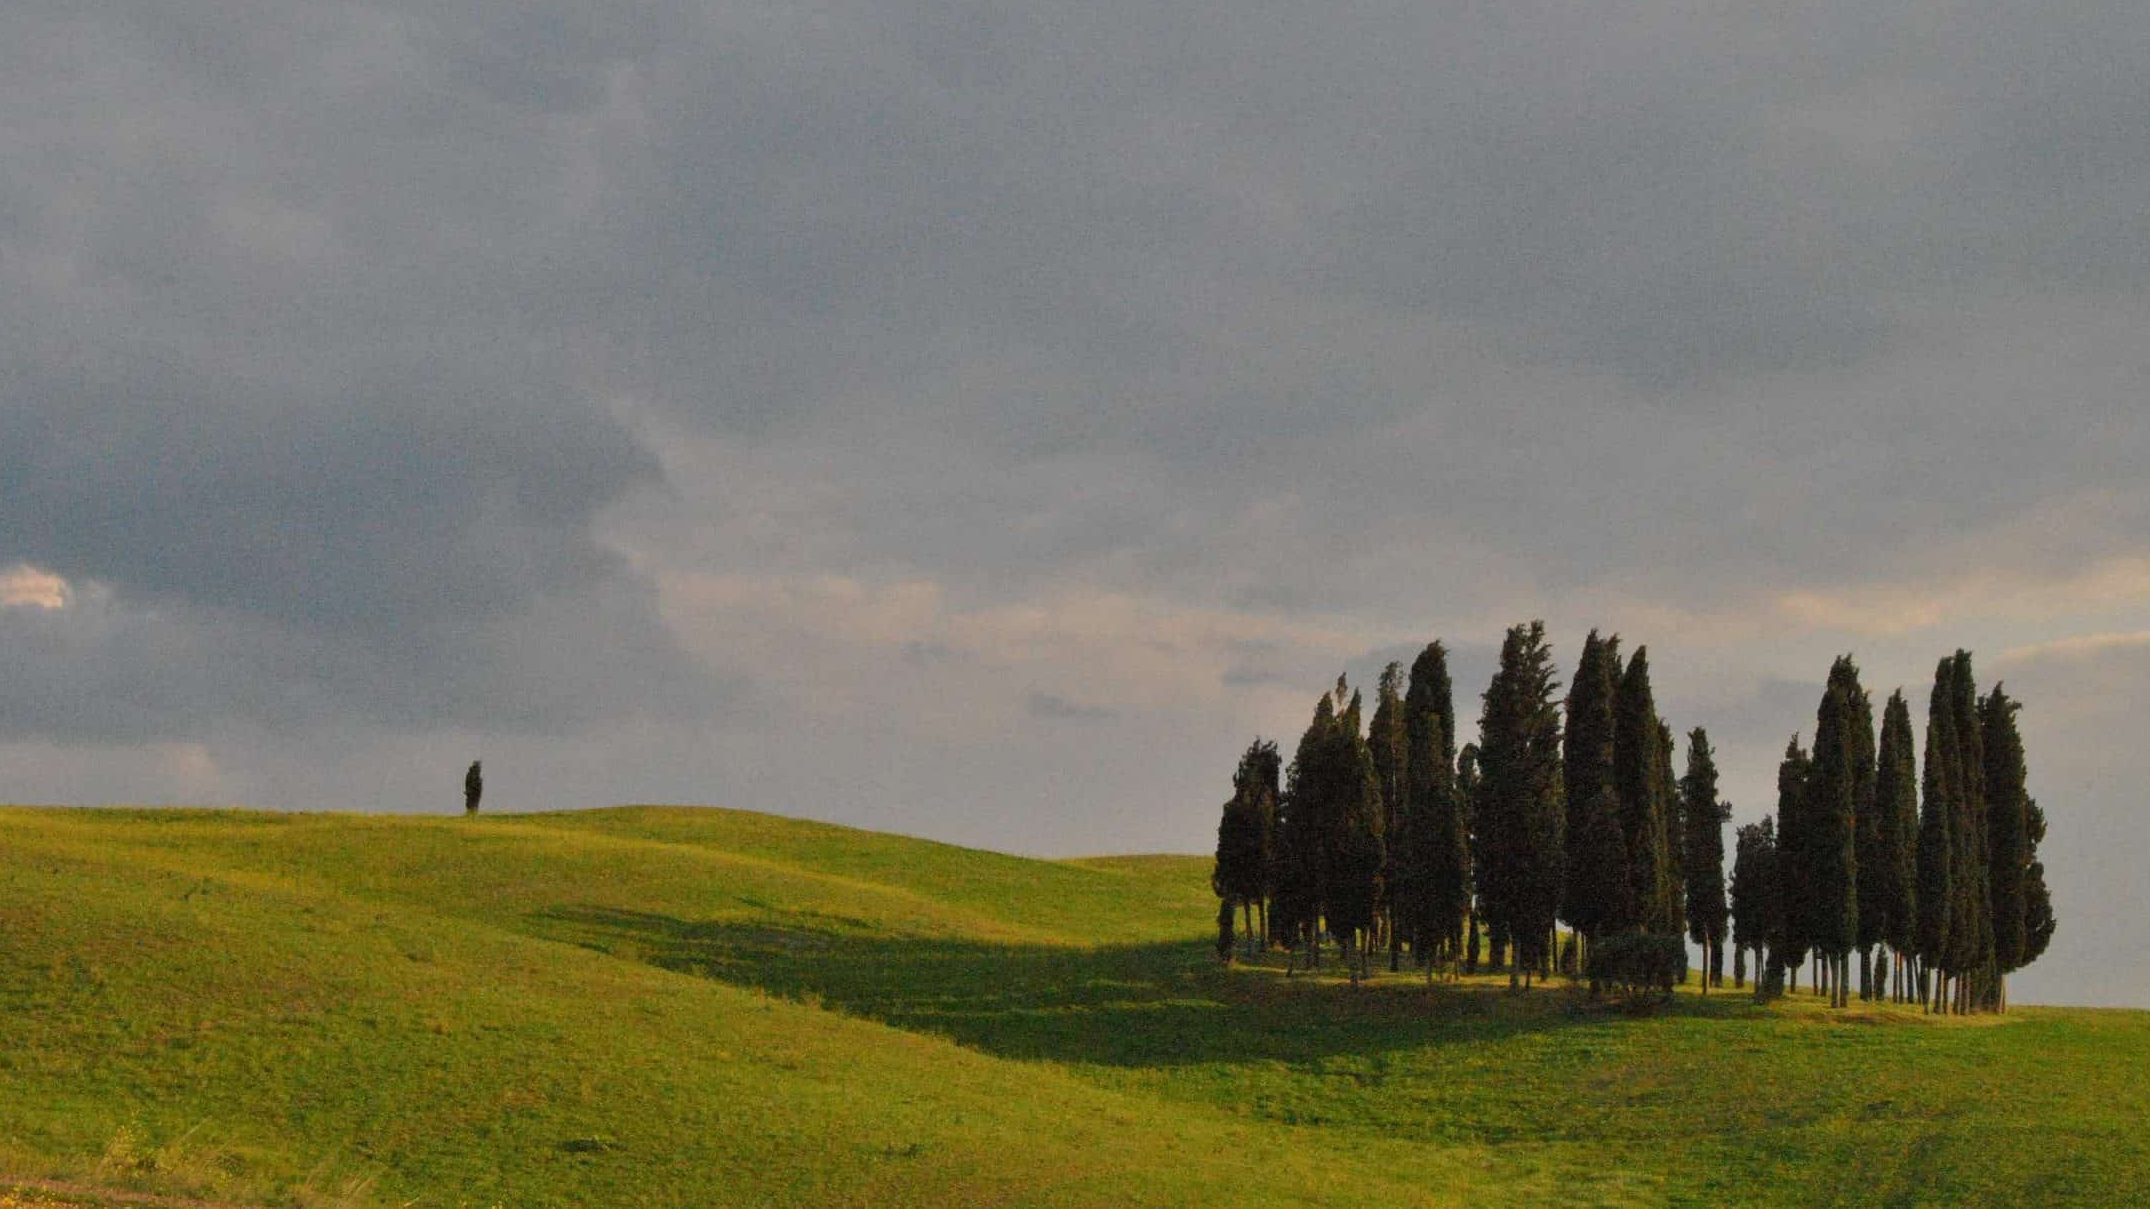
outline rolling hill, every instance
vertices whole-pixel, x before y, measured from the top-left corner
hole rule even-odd
[[[24,1203],[99,1203],[93,1188],[248,1205],[1193,1205],[2128,1204],[2150,1179],[2150,1013],[2022,1007],[2001,1018],[1935,1021],[1906,1010],[1683,994],[1661,1013],[1634,1017],[1554,988],[1517,997],[1488,981],[1430,988],[1408,973],[1356,988],[1262,964],[1220,968],[1211,957],[1206,857],[1037,861],[741,811],[636,807],[474,819],[175,810],[0,809],[0,1185]]]

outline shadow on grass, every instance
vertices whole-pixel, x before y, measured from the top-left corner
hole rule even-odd
[[[869,931],[855,921],[815,916],[784,917],[781,922],[691,921],[650,913],[574,905],[550,909],[530,917],[537,933],[674,970],[802,999],[913,1031],[932,1033],[1002,1057],[1139,1067],[1270,1060],[1293,1063],[1441,1044],[1466,1044],[1620,1017],[1557,982],[1523,996],[1484,982],[1426,987],[1420,976],[1387,973],[1357,989],[1328,976],[1284,978],[1280,954],[1230,972],[1218,966],[1203,941],[1077,948],[890,936]],[[1682,997],[1666,1010],[1718,1014],[1733,1007]]]

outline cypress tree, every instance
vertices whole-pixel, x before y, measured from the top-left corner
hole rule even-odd
[[[1875,831],[1872,851],[1859,853],[1862,940],[1885,942],[1894,955],[1896,999],[1905,999],[1905,962],[1915,947],[1918,928],[1917,901],[1919,815],[1916,753],[1907,702],[1900,691],[1893,693],[1885,707],[1880,738],[1873,818]],[[1873,905],[1873,918],[1866,913],[1870,901]]]
[[[1482,839],[1481,891],[1490,922],[1515,945],[1515,967],[1511,969],[1511,984],[1546,966],[1550,957],[1549,944],[1560,901],[1564,861],[1560,718],[1553,694],[1557,687],[1542,621],[1510,628],[1504,641],[1499,669],[1484,696],[1479,760],[1482,777],[1479,826]]]
[[[1626,868],[1632,917],[1621,924],[1651,932],[1674,932],[1670,851],[1665,815],[1667,778],[1664,774],[1660,722],[1654,707],[1646,647],[1639,646],[1620,679],[1615,701],[1614,784],[1621,808],[1620,824],[1627,851]]]
[[[1409,750],[1401,665],[1393,660],[1384,668],[1378,682],[1377,705],[1366,735],[1381,801],[1381,829],[1387,852],[1380,875],[1381,897],[1378,926],[1387,932],[1392,972],[1398,968],[1402,937],[1397,927],[1393,899],[1399,879],[1395,866],[1395,840],[1399,833],[1399,817],[1406,806]]]
[[[466,815],[475,815],[478,811],[483,788],[481,761],[473,761],[467,770],[464,782],[464,789],[466,804]]]
[[[1721,986],[1727,914],[1722,824],[1730,818],[1730,807],[1718,797],[1718,773],[1706,731],[1698,726],[1689,734],[1686,772],[1680,782],[1683,829],[1682,850],[1686,913],[1689,937],[1703,948],[1702,983],[1705,993],[1713,982]]]
[[[1430,643],[1414,661],[1402,708],[1408,753],[1405,798],[1391,846],[1392,889],[1396,930],[1407,938],[1430,979],[1435,960],[1460,952],[1464,919],[1469,909],[1470,855],[1465,813],[1456,780],[1452,688],[1442,643]]]
[[[1629,925],[1636,915],[1629,901],[1626,845],[1620,829],[1619,801],[1614,788],[1614,703],[1619,660],[1617,637],[1603,641],[1594,629],[1587,637],[1567,698],[1562,770],[1565,790],[1565,876],[1561,916],[1589,941]]]
[[[1481,832],[1481,823],[1485,813],[1481,805],[1482,783],[1478,760],[1479,746],[1475,743],[1466,743],[1459,750],[1456,763],[1456,799],[1466,832],[1469,857],[1470,883],[1465,895],[1467,905],[1467,933],[1464,950],[1464,973],[1475,974],[1478,968],[1485,915],[1483,900],[1484,847]]]
[[[2036,849],[2046,830],[2043,813],[2027,794],[2027,766],[2016,718],[2020,706],[1997,685],[1980,705],[1984,749],[1989,843],[1989,872],[1995,976],[1987,995],[1987,1007],[2005,1009],[2005,975],[2026,966],[2042,952],[2052,932],[2051,904]]]
[[[1685,927],[1684,824],[1682,817],[1682,802],[1675,773],[1675,741],[1671,728],[1659,717],[1658,722],[1659,758],[1656,765],[1659,812],[1664,821],[1667,858],[1663,912],[1668,934],[1678,936]]]
[[[1371,749],[1354,725],[1360,716],[1359,703],[1355,695],[1332,751],[1337,799],[1331,818],[1333,832],[1326,847],[1329,863],[1325,912],[1331,930],[1343,945],[1347,962],[1356,954],[1358,963],[1349,970],[1354,984],[1367,973],[1384,864],[1383,809],[1379,781]]]
[[[1944,658],[1938,667],[1929,700],[1922,779],[1922,803],[1916,855],[1917,879],[1915,903],[1917,909],[1916,952],[1921,967],[1919,982],[1921,999],[1931,1010],[1940,1008],[1946,964],[1951,949],[1955,898],[1955,842],[1952,834],[1955,818],[1955,746],[1949,691],[1952,663]]]
[[[1957,981],[1956,1008],[1965,1012],[1975,1006],[1993,972],[1993,937],[1987,863],[1986,807],[1983,751],[1970,653],[1960,650],[1952,657],[1948,686],[1957,776],[1951,836],[1953,843],[1953,890],[1950,968]]]
[[[1764,816],[1759,822],[1737,827],[1734,865],[1729,893],[1735,952],[1752,951],[1755,955],[1755,970],[1758,994],[1764,990],[1764,962],[1773,938],[1781,934],[1781,892],[1775,867],[1777,839],[1772,816]]]
[[[1772,920],[1776,926],[1769,938],[1771,977],[1776,982],[1802,965],[1813,942],[1808,927],[1812,912],[1804,872],[1806,860],[1808,793],[1811,759],[1794,736],[1789,742],[1778,772],[1777,839],[1772,869],[1777,893]]]
[[[1279,763],[1276,744],[1256,738],[1241,757],[1233,777],[1234,795],[1224,804],[1211,887],[1227,906],[1236,906],[1247,916],[1244,930],[1250,949],[1258,942],[1254,913],[1265,901],[1270,877],[1270,834],[1276,806]]]
[[[1272,937],[1296,953],[1301,945],[1307,946],[1309,968],[1318,963],[1319,924],[1325,899],[1323,844],[1331,828],[1328,816],[1333,798],[1329,785],[1331,760],[1329,752],[1339,725],[1331,694],[1320,696],[1311,723],[1302,735],[1288,771],[1285,791],[1279,801],[1273,851],[1270,925]]]
[[[1832,979],[1832,1006],[1848,1003],[1845,982],[1849,953],[1859,944],[1856,851],[1857,802],[1862,783],[1870,788],[1873,776],[1860,770],[1872,760],[1870,747],[1862,751],[1862,727],[1859,716],[1867,707],[1867,697],[1859,686],[1856,665],[1843,656],[1833,666],[1818,714],[1803,826],[1799,878],[1805,889],[1802,905],[1808,913],[1804,930]],[[1870,742],[1872,726],[1869,713],[1863,725],[1863,736]]]

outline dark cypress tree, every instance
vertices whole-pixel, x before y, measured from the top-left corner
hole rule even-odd
[[[1646,647],[1638,647],[1621,678],[1615,699],[1614,784],[1621,806],[1620,826],[1627,850],[1628,900],[1634,915],[1621,925],[1659,933],[1677,932],[1673,906],[1673,872],[1665,811],[1669,779],[1665,774],[1659,721],[1651,688]]]
[[[1734,863],[1729,894],[1735,952],[1735,985],[1739,985],[1739,952],[1754,952],[1757,991],[1763,991],[1765,958],[1773,938],[1781,933],[1781,891],[1775,866],[1777,839],[1772,816],[1764,816],[1759,822],[1737,827]]]
[[[1358,962],[1349,969],[1354,983],[1367,974],[1370,949],[1376,923],[1384,858],[1383,805],[1373,755],[1364,737],[1352,726],[1361,715],[1356,697],[1347,713],[1334,752],[1337,799],[1332,821],[1334,831],[1327,848],[1331,866],[1328,873],[1325,912],[1331,930],[1343,945],[1348,963],[1355,954]]]
[[[466,772],[464,784],[466,815],[474,815],[478,812],[483,790],[483,781],[480,761],[473,761]]]
[[[1526,988],[1531,974],[1547,966],[1564,870],[1560,718],[1554,695],[1557,687],[1542,621],[1510,628],[1504,642],[1499,669],[1484,696],[1479,759],[1482,777],[1479,826],[1482,839],[1481,893],[1490,920],[1516,947],[1511,984],[1521,975]]]
[[[1917,875],[1915,902],[1917,910],[1916,946],[1921,1000],[1932,1011],[1941,1007],[1945,980],[1943,973],[1953,943],[1955,890],[1954,796],[1956,791],[1955,744],[1949,696],[1953,663],[1944,658],[1938,666],[1929,704],[1922,783],[1922,803],[1916,855]]]
[[[1952,803],[1956,812],[1952,823],[1954,890],[1949,968],[1957,983],[1954,1006],[1957,1011],[1970,1011],[1977,1005],[1989,980],[1994,976],[1991,904],[1988,884],[1986,807],[1983,748],[1970,653],[1959,650],[1950,662],[1949,695],[1958,782]]]
[[[1659,754],[1657,765],[1659,812],[1664,821],[1666,834],[1667,872],[1663,916],[1668,926],[1669,934],[1677,936],[1685,927],[1685,893],[1683,844],[1684,838],[1684,823],[1681,816],[1682,802],[1675,773],[1675,741],[1671,728],[1660,718],[1658,722]]]
[[[1323,847],[1331,828],[1329,817],[1333,801],[1330,753],[1339,725],[1332,696],[1324,693],[1318,701],[1312,721],[1301,738],[1288,771],[1286,786],[1278,807],[1274,839],[1270,915],[1271,937],[1295,953],[1304,945],[1309,967],[1319,963],[1319,925],[1325,897],[1326,862]]]
[[[1856,846],[1857,802],[1861,784],[1871,787],[1871,773],[1861,774],[1862,762],[1872,760],[1870,748],[1862,752],[1860,713],[1867,708],[1867,697],[1859,687],[1856,665],[1846,656],[1834,664],[1818,713],[1803,829],[1799,878],[1805,890],[1802,906],[1809,912],[1804,930],[1831,979],[1832,1006],[1847,1005],[1848,954],[1858,945],[1859,901],[1857,891]],[[1869,714],[1862,733],[1870,740],[1872,727]]]
[[[1778,926],[1769,939],[1770,960],[1769,973],[1772,984],[1780,984],[1789,970],[1796,990],[1796,971],[1804,962],[1813,942],[1808,926],[1813,913],[1804,877],[1808,824],[1810,758],[1794,736],[1788,745],[1778,773],[1777,838],[1773,868],[1777,892],[1773,920]]]
[[[1379,880],[1382,891],[1377,928],[1388,935],[1391,971],[1397,970],[1403,937],[1396,924],[1393,900],[1399,879],[1395,864],[1395,841],[1399,833],[1399,818],[1406,806],[1409,754],[1409,740],[1403,696],[1403,675],[1400,664],[1392,661],[1384,668],[1379,679],[1376,706],[1367,735],[1382,807],[1381,831],[1386,843],[1386,856]]]
[[[1254,914],[1266,897],[1270,862],[1270,830],[1275,810],[1279,758],[1275,744],[1256,738],[1241,758],[1233,776],[1234,794],[1225,804],[1220,822],[1212,888],[1227,907],[1237,907],[1246,916],[1244,930],[1251,952],[1258,935]]]
[[[1721,986],[1728,909],[1725,886],[1723,824],[1730,818],[1730,806],[1718,797],[1718,773],[1706,731],[1698,726],[1689,734],[1686,772],[1680,782],[1683,835],[1682,851],[1688,936],[1703,949],[1702,982],[1705,994],[1713,982]]]
[[[1471,883],[1466,891],[1467,913],[1464,953],[1464,974],[1477,973],[1481,954],[1485,914],[1483,900],[1484,849],[1480,821],[1484,815],[1481,803],[1482,780],[1478,760],[1479,746],[1474,743],[1466,743],[1459,750],[1456,763],[1456,800],[1466,831]]]
[[[1900,691],[1893,693],[1885,707],[1880,739],[1873,818],[1877,834],[1872,853],[1860,852],[1861,939],[1885,943],[1892,952],[1894,998],[1906,1000],[1906,963],[1915,949],[1917,933],[1918,778],[1915,745],[1907,703]],[[1874,918],[1869,920],[1866,907],[1873,902]]]
[[[1402,709],[1408,752],[1405,802],[1398,814],[1398,833],[1391,838],[1392,900],[1395,905],[1397,931],[1412,943],[1414,954],[1431,978],[1435,961],[1459,955],[1464,921],[1469,908],[1470,856],[1464,809],[1456,785],[1452,687],[1441,643],[1430,643],[1413,663]]]
[[[2044,816],[2028,795],[2026,760],[2015,716],[2020,707],[1998,684],[1981,703],[1981,727],[1985,761],[1984,785],[1988,809],[1989,875],[1995,976],[1986,996],[1989,1009],[2006,1009],[2005,976],[2029,963],[2042,949],[2051,932],[2051,903],[2043,885],[2043,866],[2036,858],[2036,845],[2044,836]]]
[[[2033,858],[2025,873],[2024,892],[2026,919],[2022,965],[2027,965],[2037,960],[2045,951],[2056,928],[2056,921],[2042,863]],[[2034,856],[2045,835],[2046,825],[2044,814],[2035,800],[2030,800],[2026,808],[2028,848]]]
[[[1619,804],[1613,781],[1614,745],[1614,703],[1618,665],[1617,638],[1602,641],[1595,629],[1588,635],[1567,697],[1563,760],[1565,799],[1565,872],[1562,917],[1588,941],[1628,925],[1636,916],[1628,900],[1627,851],[1620,827]]]

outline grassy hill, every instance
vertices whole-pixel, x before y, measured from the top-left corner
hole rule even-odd
[[[737,811],[630,808],[475,820],[186,811],[0,810],[0,1189],[0,1203],[91,1203],[83,1185],[250,1204],[352,1205],[2132,1204],[2150,1176],[2150,1013],[2020,1008],[2004,1019],[1940,1021],[1895,1008],[1826,1009],[1684,994],[1663,1014],[1634,1018],[1553,989],[1518,998],[1489,983],[1428,989],[1408,974],[1357,989],[1264,966],[1219,969],[1207,954],[1214,904],[1200,857],[1042,862]]]

